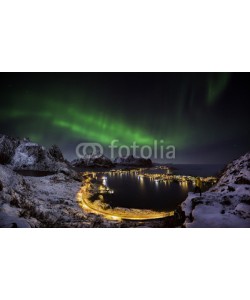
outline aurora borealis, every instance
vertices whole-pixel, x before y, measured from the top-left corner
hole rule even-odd
[[[250,78],[248,73],[235,74],[223,73],[1,73],[1,109],[0,113],[1,133],[23,137],[27,137],[46,146],[56,143],[60,146],[68,158],[73,158],[76,145],[80,142],[97,142],[107,146],[113,139],[118,139],[121,144],[131,145],[135,141],[140,145],[152,145],[154,140],[163,140],[166,144],[175,146],[177,151],[176,162],[183,163],[223,162],[231,159],[249,150],[249,123],[248,119],[250,90],[248,82]]]

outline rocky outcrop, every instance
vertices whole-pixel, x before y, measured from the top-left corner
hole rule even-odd
[[[69,167],[64,160],[58,147],[47,150],[42,146],[38,144],[29,142],[25,142],[20,144],[15,150],[14,156],[12,157],[10,165],[16,170],[23,170],[44,171],[59,172],[60,170],[67,169]]]
[[[9,164],[15,152],[15,150],[20,143],[21,142],[17,139],[9,137],[5,135],[0,135],[0,164]]]
[[[61,151],[58,146],[54,145],[50,148],[48,150],[44,147],[36,143],[31,142],[28,138],[21,139],[9,137],[5,135],[0,135],[0,164],[4,164],[15,170],[21,171],[25,170],[30,171],[44,171],[55,172],[74,173],[72,169],[70,164],[65,160]]]
[[[86,155],[84,158],[73,160],[71,163],[72,166],[78,168],[91,167],[110,168],[114,166],[114,165],[111,160],[103,155],[97,154],[93,154],[95,155]]]
[[[140,158],[136,158],[132,155],[125,157],[117,157],[114,161],[115,164],[124,166],[128,166],[145,167],[151,167],[152,165],[152,161],[149,159]]]
[[[65,161],[64,157],[60,149],[57,145],[53,145],[49,148],[48,152],[55,160],[63,162]]]
[[[250,153],[248,153],[229,164],[223,172],[217,184],[199,197],[195,194],[189,193],[188,197],[182,204],[182,208],[185,212],[186,218],[185,227],[250,227]]]

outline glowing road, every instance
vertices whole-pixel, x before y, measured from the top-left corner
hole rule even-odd
[[[100,204],[99,200],[93,202],[89,200],[91,194],[88,189],[88,184],[81,188],[77,195],[77,201],[84,211],[102,216],[109,220],[121,221],[122,219],[127,220],[144,220],[161,219],[167,217],[174,216],[174,211],[168,212],[159,212],[151,210],[132,209],[120,208],[121,207],[113,208],[103,209]]]

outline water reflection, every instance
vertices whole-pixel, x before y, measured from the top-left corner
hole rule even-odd
[[[106,201],[113,207],[125,207],[129,208],[152,209],[160,210],[164,209],[169,210],[175,209],[186,197],[188,190],[188,186],[186,185],[182,186],[175,182],[171,181],[161,181],[158,179],[147,178],[133,174],[120,174],[117,176],[110,175],[107,180],[110,188],[115,190],[115,193],[112,195],[105,195]]]
[[[189,188],[189,185],[187,181],[183,181],[179,182],[180,186],[183,191],[188,192]]]
[[[139,177],[139,181],[141,190],[142,189],[144,189],[145,185],[144,178],[140,176]]]
[[[188,176],[172,175],[168,170],[162,169],[160,173],[153,173],[152,170],[147,171],[143,170],[132,170],[130,171],[118,170],[96,173],[93,172],[92,177],[97,178],[101,185],[102,184],[105,195],[104,197],[106,202],[112,207],[137,208],[142,209],[165,210],[173,210],[186,198],[189,191],[193,191],[194,187],[193,185],[194,177]],[[202,178],[203,184],[208,183],[207,188],[212,185],[213,178],[206,177],[208,178]]]
[[[159,181],[155,181],[155,185],[157,189],[159,186]]]

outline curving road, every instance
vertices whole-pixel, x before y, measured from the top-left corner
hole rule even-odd
[[[146,220],[161,219],[167,217],[174,216],[174,211],[167,212],[161,211],[163,212],[159,212],[151,210],[129,209],[122,208],[106,209],[101,208],[98,201],[92,202],[88,200],[88,198],[90,194],[86,189],[87,188],[82,187],[80,191],[78,192],[77,196],[77,200],[80,205],[85,211],[96,214],[104,216],[106,219],[113,220],[121,221],[122,219],[127,220]]]

